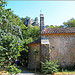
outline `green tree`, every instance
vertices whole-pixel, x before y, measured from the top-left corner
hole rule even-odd
[[[38,17],[35,17],[35,21],[38,21]]]
[[[11,72],[11,71],[15,73],[19,72],[17,68],[12,64],[13,61],[11,60],[16,60],[14,59],[18,57],[19,54],[20,56],[20,51],[21,51],[25,48],[21,48],[23,47],[23,43],[21,34],[22,22],[20,25],[20,21],[18,25],[18,21],[20,20],[17,16],[16,18],[18,19],[12,18],[15,17],[11,10],[10,9],[6,9],[4,8],[6,4],[7,3],[2,0],[0,2],[0,60],[1,64],[0,62],[0,68],[3,70],[7,70],[8,72],[9,68],[11,68],[9,72]]]
[[[64,28],[64,25],[58,25],[60,26],[54,25],[56,26],[52,25],[48,26],[50,25],[46,25],[46,28]]]
[[[24,25],[28,26],[28,22],[30,18],[31,17],[26,16],[24,19],[22,16],[21,21],[22,21]]]
[[[6,70],[7,71],[10,67],[11,69],[11,71],[14,72],[16,68],[12,63],[14,62],[13,59],[14,61],[17,57],[18,56],[20,55],[19,51],[20,52],[22,48],[21,49],[22,45],[22,40],[17,36],[10,34],[12,33],[7,33],[0,29],[0,37],[1,35],[0,40],[0,60],[1,64],[0,62],[0,67],[2,70]],[[14,67],[12,71],[12,69],[11,65],[12,66]],[[15,73],[19,70],[17,69]],[[11,59],[11,60],[10,61],[10,59]],[[9,67],[9,68],[8,69],[8,67]]]
[[[27,26],[29,27],[25,27],[22,31],[22,34],[24,39],[26,42],[26,44],[30,43],[35,40],[37,40],[40,36],[40,27],[36,26],[32,27],[33,26]],[[30,40],[30,41],[29,42],[29,40]]]
[[[22,66],[27,66],[27,61],[29,60],[27,58],[28,58],[28,47],[27,44],[28,44],[34,41],[35,40],[37,40],[40,37],[40,27],[36,26],[33,27],[31,26],[24,27],[24,29],[22,29],[22,38],[23,38],[22,40],[23,40],[23,46],[25,48],[25,50],[21,52],[21,56],[19,58],[20,59],[20,63]],[[25,53],[25,54],[24,53]],[[24,55],[23,54],[24,54]],[[21,59],[22,58],[22,59]]]
[[[50,28],[55,28],[55,26],[51,25],[50,24]]]
[[[48,25],[46,25],[46,28],[50,28],[50,26]]]
[[[55,26],[51,25],[46,25],[46,28],[55,28]]]
[[[72,18],[66,22],[62,23],[64,24],[64,27],[71,28],[71,27],[75,27],[75,19],[73,18]]]
[[[55,25],[55,28],[64,28],[64,26],[62,25],[58,25],[60,26]]]
[[[37,39],[40,37],[40,27],[36,26],[33,27],[31,26],[26,27],[23,23],[23,22],[19,17],[12,13],[14,12],[10,10],[12,9],[6,9],[4,8],[6,4],[7,3],[2,0],[0,2],[0,28],[1,32],[0,36],[4,36],[0,39],[5,39],[2,41],[3,40],[0,41],[1,43],[5,43],[6,41],[7,46],[6,44],[7,50],[8,52],[6,52],[10,55],[8,49],[10,47],[9,51],[10,49],[12,51],[11,47],[9,46],[11,43],[12,45],[13,50],[14,48],[15,53],[12,52],[12,55],[15,57],[15,56],[18,57],[18,55],[16,55],[16,53],[20,55],[21,51],[26,51],[24,52],[28,53],[28,48],[27,44],[28,44]],[[0,48],[6,49],[4,45],[0,45],[2,47]],[[7,59],[8,61],[9,63],[9,59],[10,58],[6,59],[3,61],[6,62]],[[14,42],[18,43],[17,44],[16,44],[11,42],[14,41]],[[14,47],[17,45],[18,44],[20,44],[18,45],[20,46]],[[4,68],[3,64],[1,67],[2,68]],[[8,36],[9,37],[8,41],[7,40]],[[1,54],[3,52],[1,49]],[[9,40],[10,43],[10,44],[8,42]],[[15,58],[12,58],[13,59],[15,60]],[[7,53],[5,52],[4,52],[5,54]],[[10,42],[11,39],[12,41]],[[15,41],[20,41],[18,42]],[[19,47],[19,51],[18,48],[18,47]],[[21,56],[23,56],[22,54]],[[1,59],[0,61],[1,63]],[[3,38],[4,37],[6,38]],[[17,51],[18,49],[18,52]]]

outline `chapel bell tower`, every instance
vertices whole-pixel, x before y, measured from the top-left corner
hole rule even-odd
[[[49,55],[50,50],[50,46],[48,38],[44,37],[46,36],[41,35],[41,41],[40,48],[41,46],[40,51],[40,55],[41,59],[39,59],[43,62],[46,62],[46,60],[49,60],[50,54]],[[40,14],[40,26],[41,32],[44,31],[45,33],[44,28],[44,15],[42,14]],[[46,57],[47,57],[47,58],[46,59]]]
[[[40,25],[41,31],[44,31],[44,15],[42,14],[40,14]]]

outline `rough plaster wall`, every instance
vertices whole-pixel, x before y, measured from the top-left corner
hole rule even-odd
[[[28,68],[30,69],[34,69],[35,67],[35,63],[34,52],[34,48],[36,48],[39,52],[38,56],[36,58],[36,62],[37,64],[36,65],[37,69],[40,68],[40,44],[36,44],[32,46],[29,46],[28,57]]]
[[[49,52],[49,44],[41,44],[41,61],[44,62],[48,59],[49,61],[49,55],[50,57]]]
[[[50,50],[51,48],[50,56],[51,60],[59,60],[59,64],[62,66],[64,66],[68,65],[66,66],[73,65],[75,64],[75,35],[44,35],[44,37],[48,38],[50,42]],[[43,38],[43,35],[42,36]]]

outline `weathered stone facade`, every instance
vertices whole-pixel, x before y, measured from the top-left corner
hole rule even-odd
[[[58,60],[59,62],[58,63],[59,65],[64,67],[65,66],[70,66],[75,65],[75,33],[63,33],[59,34],[51,34],[47,35],[49,34],[41,35],[41,37],[48,38],[50,43],[51,44],[39,44],[41,43],[37,44],[39,43],[34,43],[34,46],[33,43],[29,45],[29,59],[28,68],[33,69],[34,69],[35,65],[34,57],[33,52],[34,48],[38,49],[39,53],[39,55],[37,57],[37,68],[40,68],[40,61],[46,62],[45,61],[46,59],[51,60]]]
[[[40,68],[40,61],[41,61],[45,62],[46,58],[49,60],[58,60],[59,62],[58,63],[59,65],[64,67],[65,66],[70,66],[75,65],[75,27],[71,28],[48,28],[44,29],[44,15],[42,14],[40,14],[40,20],[41,34],[41,38],[48,38],[49,42],[50,43],[42,44],[41,41],[43,39],[40,39],[36,41],[32,42],[34,43],[29,44],[29,59],[28,68],[33,69],[34,69],[35,65],[35,62],[33,56],[34,58],[33,53],[34,48],[38,49],[39,53],[39,55],[37,57],[37,68]]]
[[[50,56],[49,51],[49,46],[50,48],[49,44],[41,44],[41,60],[42,62],[46,62],[47,59],[48,61]]]
[[[35,60],[34,53],[34,49],[37,49],[39,51],[36,59],[36,65],[37,69],[40,68],[40,43],[36,43],[38,44],[30,44],[29,46],[28,59],[28,68],[30,69],[34,69],[35,67]]]
[[[75,34],[67,33],[63,33],[65,34],[55,34],[47,35],[42,35],[42,37],[45,36],[44,37],[49,39],[50,43],[50,51],[51,49],[50,53],[50,57],[48,57],[52,60],[59,60],[59,64],[62,66],[66,66],[75,65]]]

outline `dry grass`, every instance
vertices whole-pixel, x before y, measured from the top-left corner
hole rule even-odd
[[[56,73],[53,75],[75,75],[75,71],[73,72],[62,72]]]
[[[0,71],[0,75],[9,75],[8,72],[4,71]]]

